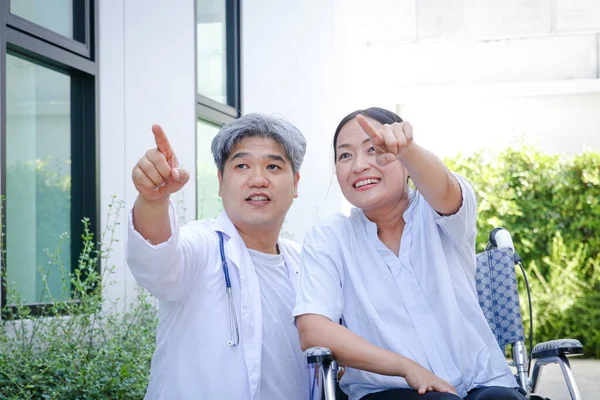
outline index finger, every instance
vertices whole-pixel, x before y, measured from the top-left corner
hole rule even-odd
[[[356,119],[363,131],[369,136],[371,140],[374,145],[381,145],[384,141],[381,135],[370,123],[364,116],[360,114],[356,116]]]
[[[166,135],[160,125],[156,124],[152,126],[152,131],[154,135],[156,145],[159,151],[168,159],[172,155],[173,151]]]

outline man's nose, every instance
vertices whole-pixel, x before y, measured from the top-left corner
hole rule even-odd
[[[255,170],[251,175],[248,181],[248,185],[251,187],[267,187],[269,184],[269,180],[266,176],[265,171]]]

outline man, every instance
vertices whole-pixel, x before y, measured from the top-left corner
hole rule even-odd
[[[306,149],[306,141],[298,129],[282,119],[256,114],[249,114],[223,127],[213,140],[211,148],[218,171],[219,189],[224,209],[216,220],[194,221],[180,228],[169,197],[187,183],[190,173],[180,166],[164,132],[158,124],[152,127],[156,143],[138,162],[133,170],[132,179],[139,194],[129,218],[128,263],[137,281],[159,300],[159,320],[156,349],[153,357],[147,399],[267,399],[305,400],[311,397],[314,377],[304,358],[292,316],[296,288],[298,284],[300,245],[278,238],[285,216],[297,194],[299,171]]]

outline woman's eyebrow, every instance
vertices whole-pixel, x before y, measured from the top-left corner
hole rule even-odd
[[[337,146],[338,149],[343,148],[351,147],[351,145],[346,143],[344,143]],[[366,143],[371,141],[371,139],[370,138],[366,138],[361,144],[362,145]]]

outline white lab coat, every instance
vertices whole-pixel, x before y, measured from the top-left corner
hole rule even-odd
[[[214,220],[194,221],[179,229],[172,203],[169,211],[173,235],[167,242],[157,245],[150,244],[134,229],[130,211],[127,250],[127,262],[138,283],[159,299],[159,324],[157,330],[156,348],[152,361],[151,375],[146,398],[163,400],[232,399],[260,400],[262,333],[262,315],[259,282],[247,249],[237,230],[224,211]],[[224,232],[225,247],[240,335],[240,346],[230,347],[227,343],[230,339],[229,305],[221,261],[217,231]],[[278,243],[295,292],[299,284],[300,245],[281,238]],[[313,399],[317,399],[318,388],[314,387]]]

